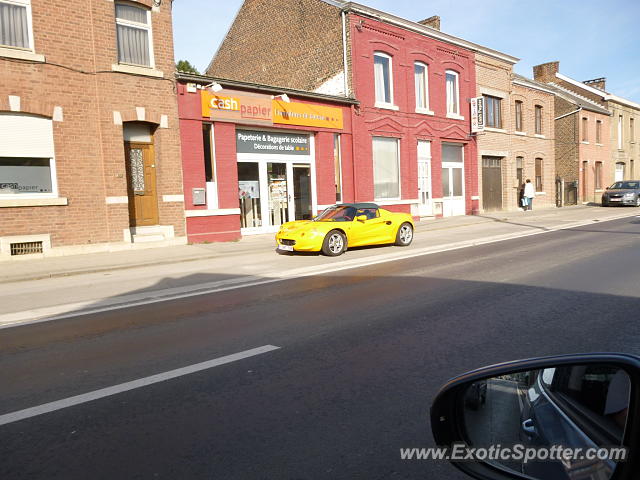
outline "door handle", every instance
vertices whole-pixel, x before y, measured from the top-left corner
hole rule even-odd
[[[386,225],[390,225],[393,223],[390,221],[386,221],[386,223],[385,221]]]

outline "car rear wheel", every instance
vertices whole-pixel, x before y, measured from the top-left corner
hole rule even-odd
[[[323,242],[322,251],[324,255],[331,256],[338,256],[342,254],[346,249],[346,239],[343,233],[337,230],[331,230],[325,237]]]
[[[405,221],[400,227],[397,232],[395,244],[399,246],[406,246],[410,245],[413,239],[413,228],[411,224]]]

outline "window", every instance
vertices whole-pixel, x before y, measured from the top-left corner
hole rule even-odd
[[[55,170],[53,131],[52,121],[46,118],[21,114],[0,114],[0,197],[46,196],[51,197],[57,194]]]
[[[30,0],[0,0],[0,45],[5,46],[24,49],[31,49],[32,45],[30,29],[31,14],[30,9]]]
[[[597,144],[601,144],[602,142],[601,133],[602,135],[602,121],[598,120],[596,122],[596,142]]]
[[[446,79],[446,97],[447,115],[459,116],[459,74],[456,72],[451,70],[447,70],[445,75]]]
[[[617,131],[618,135],[618,149],[622,149],[623,139],[622,137],[623,131],[622,127],[623,119],[622,115],[619,115],[618,122],[618,127]]]
[[[490,127],[497,128],[501,128],[501,98],[485,95],[484,94],[485,106],[485,126]]]
[[[543,159],[539,158],[535,158],[535,186],[536,192],[543,192]]]
[[[524,183],[524,177],[523,173],[524,167],[524,157],[516,157],[516,174],[518,182],[518,185],[519,189]]]
[[[393,104],[392,73],[391,57],[381,52],[376,52],[374,55],[375,94],[376,103],[380,103],[389,105]]]
[[[417,111],[429,109],[428,74],[428,67],[424,64],[417,61],[414,65],[415,84],[416,106]]]
[[[342,202],[342,192],[341,169],[341,146],[340,142],[341,138],[340,134],[334,134],[334,160],[335,180],[336,198],[336,202]]]
[[[630,118],[630,142],[635,142],[634,121],[634,118]]]
[[[629,176],[632,180],[635,176],[634,171],[634,160],[630,160],[629,163]]]
[[[523,119],[522,112],[523,102],[521,101],[515,101],[515,130],[519,132],[523,132]]]
[[[542,113],[543,107],[539,105],[535,105],[535,134],[540,135],[542,135],[542,131],[543,127],[542,122]]]
[[[143,8],[127,4],[115,4],[118,57],[118,62],[128,64],[151,67],[153,66],[153,60],[151,32],[151,21],[150,10]]]
[[[617,162],[615,168],[615,175],[614,179],[617,183],[617,181],[621,181],[625,179],[625,163],[623,162]]]
[[[206,182],[215,182],[215,176],[214,153],[212,138],[212,124],[208,123],[202,123],[203,136],[204,156],[204,162]]]
[[[588,142],[588,120],[585,116],[582,119],[582,128],[581,126],[582,131],[582,135],[581,137],[583,142]]]
[[[373,137],[373,144],[374,189],[374,195],[375,199],[392,199],[400,197],[399,153],[399,140],[394,138],[378,137]]]
[[[595,177],[594,179],[595,185],[595,189],[597,190],[602,189],[602,162],[597,161],[595,164],[595,174],[594,172]]]

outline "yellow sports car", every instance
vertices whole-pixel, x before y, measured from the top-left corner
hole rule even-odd
[[[411,244],[413,238],[414,226],[411,215],[406,213],[394,213],[383,209],[373,203],[334,204],[312,220],[305,220],[289,222],[282,225],[276,236],[277,249],[285,251],[323,252],[327,256],[337,256],[345,252],[348,247],[394,243],[400,246],[407,246]]]

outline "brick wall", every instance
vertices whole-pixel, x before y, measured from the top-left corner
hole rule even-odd
[[[340,9],[318,0],[245,0],[231,28],[212,61],[206,73],[213,76],[250,82],[313,91],[343,70],[342,25]]]
[[[47,106],[39,113],[51,118],[54,106],[62,107],[62,121],[54,121],[54,138],[59,196],[68,198],[68,206],[0,208],[0,236],[51,233],[52,246],[90,244],[123,240],[123,230],[130,226],[127,204],[107,204],[104,197],[126,197],[127,190],[122,123],[113,119],[148,121],[155,128],[154,139],[157,170],[157,187],[160,223],[173,226],[178,237],[185,234],[182,202],[163,202],[162,195],[178,195],[182,193],[182,183],[177,113],[173,77],[174,70],[171,13],[171,3],[167,2],[151,12],[155,69],[164,73],[164,79],[113,72],[112,67],[117,61],[114,3],[108,0],[76,0],[58,1],[32,0],[35,53],[45,55],[46,62],[29,62],[0,57],[0,110],[8,111],[6,95],[19,96],[24,113],[43,101]],[[160,128],[161,118],[164,114],[168,128]],[[136,106],[145,109],[142,119]]]

